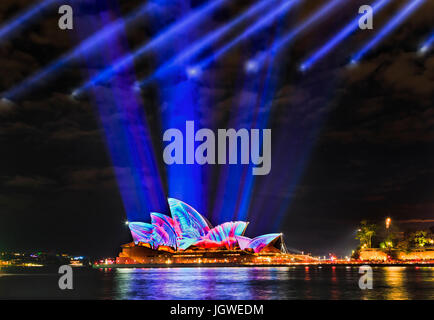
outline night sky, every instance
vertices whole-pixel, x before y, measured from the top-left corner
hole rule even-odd
[[[305,74],[298,70],[299,64],[356,15],[360,5],[368,2],[356,0],[329,14],[322,23],[309,29],[276,56],[270,78],[274,85],[271,99],[258,113],[271,116],[267,126],[273,130],[273,159],[271,175],[256,178],[250,205],[248,237],[267,232],[284,232],[287,247],[322,255],[332,252],[346,256],[357,243],[353,238],[361,218],[382,221],[389,215],[402,229],[433,226],[434,222],[434,58],[432,50],[423,56],[417,54],[420,45],[433,31],[434,2],[429,0],[413,15],[364,57],[357,66],[348,67],[349,58],[380,29],[406,1],[394,0],[374,19],[374,31],[357,31]],[[88,98],[73,100],[70,95],[73,89],[87,80],[89,69],[98,70],[101,66],[90,66],[80,58],[50,77],[45,79],[14,103],[0,102],[0,250],[42,250],[101,256],[116,254],[121,244],[131,241],[129,231],[124,222],[127,218],[100,122],[93,100]],[[7,91],[75,47],[86,30],[87,22],[108,13],[112,21],[136,8],[141,1],[86,1],[86,5],[74,3],[75,25],[73,31],[62,31],[57,26],[57,7],[52,8],[41,18],[26,24],[13,36],[0,43],[0,92]],[[255,51],[264,50],[273,42],[273,34],[284,34],[326,1],[307,1],[287,16],[242,43],[203,73],[198,81],[198,101],[201,125],[212,128],[228,128],[234,115],[242,115],[250,110],[257,93],[244,74],[243,65]],[[155,25],[166,26],[180,17],[176,0],[161,5],[161,15],[146,18],[126,30],[125,47],[132,50],[156,34]],[[149,126],[160,170],[164,173],[161,115],[166,103],[159,98],[154,84],[142,92],[143,113]],[[255,1],[236,1],[209,17],[205,23],[210,31],[240,13]],[[0,4],[0,22],[8,21],[31,4],[30,0],[3,0]],[[151,55],[136,60],[134,70],[139,80],[156,68],[162,56],[156,51]],[[208,212],[216,205],[219,166],[209,167],[207,186]],[[240,116],[240,127],[250,127]],[[163,173],[163,185],[166,191],[168,182]],[[204,1],[191,1],[194,8]],[[112,50],[108,42],[101,50]],[[217,50],[224,41],[210,50]],[[224,221],[211,220],[214,225]]]

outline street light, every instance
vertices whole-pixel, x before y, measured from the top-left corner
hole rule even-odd
[[[389,229],[391,223],[391,219],[392,218],[388,217],[386,219],[386,229]]]
[[[125,221],[125,225],[129,225],[129,221],[127,221],[129,220]]]

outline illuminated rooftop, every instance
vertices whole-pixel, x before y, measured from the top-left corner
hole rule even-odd
[[[213,227],[210,222],[192,207],[185,203],[177,199],[169,198],[168,201],[170,207],[171,217],[160,213],[151,213],[151,223],[133,222],[128,223],[135,245],[142,246],[146,246],[154,250],[164,250],[168,248],[176,252],[184,251],[190,249],[219,250],[242,250],[257,253],[262,252],[265,248],[277,251],[284,251],[279,247],[284,247],[281,233],[276,233],[258,236],[252,239],[244,236],[245,231],[249,223],[244,221],[226,222],[217,226]]]

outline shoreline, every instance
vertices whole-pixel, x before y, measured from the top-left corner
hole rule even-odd
[[[385,263],[365,262],[363,263],[304,263],[282,264],[230,264],[232,263],[224,264],[184,264],[109,264],[93,265],[92,268],[97,269],[121,269],[132,268],[130,269],[138,268],[142,269],[163,268],[260,268],[295,267],[345,267],[355,267],[365,265],[376,267],[402,266],[403,267],[411,266],[418,267],[434,267],[434,262],[424,263],[419,262],[417,263]]]

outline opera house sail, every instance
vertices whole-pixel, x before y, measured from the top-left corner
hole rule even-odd
[[[207,259],[217,262],[221,256],[214,254],[226,252],[226,257],[224,261],[228,261],[228,257],[240,256],[243,261],[247,261],[249,255],[264,253],[284,254],[285,250],[281,232],[259,236],[254,239],[243,236],[249,223],[244,221],[226,222],[217,226],[213,227],[209,221],[191,206],[177,199],[169,198],[168,201],[170,209],[171,217],[163,214],[154,212],[150,213],[151,223],[137,222],[129,222],[129,227],[134,242],[122,246],[123,250],[118,258],[118,263],[158,263],[166,260],[169,264],[172,259],[183,257],[198,257],[198,255],[191,255],[191,253],[203,253],[203,259],[199,258],[200,262]]]

